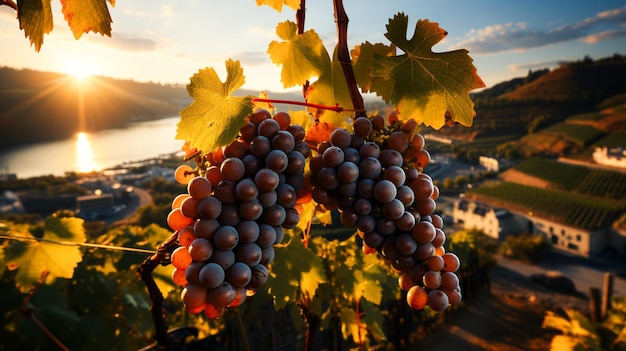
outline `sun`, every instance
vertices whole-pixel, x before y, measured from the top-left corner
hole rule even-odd
[[[75,80],[79,82],[83,82],[87,80],[95,74],[96,70],[94,65],[90,61],[84,60],[73,60],[72,62],[68,62],[65,66],[64,71],[68,74],[72,76]]]

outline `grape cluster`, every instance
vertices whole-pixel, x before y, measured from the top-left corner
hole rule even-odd
[[[181,296],[187,310],[193,313],[205,312],[210,319],[218,318],[227,307],[238,306],[268,279],[268,267],[274,259],[274,245],[282,242],[284,235],[283,228],[293,228],[298,224],[300,217],[298,199],[306,194],[304,171],[306,159],[310,154],[310,149],[304,141],[305,132],[301,126],[291,124],[290,114],[279,112],[273,116],[266,110],[260,109],[249,116],[247,124],[240,128],[239,135],[231,144],[206,155],[206,165],[200,174],[187,165],[179,166],[175,175],[179,182],[187,185],[187,193],[177,196],[172,203],[172,210],[168,216],[168,225],[178,232],[179,247],[171,253],[171,262],[175,268],[172,274],[173,283],[184,287]]]
[[[461,298],[458,278],[455,273],[461,264],[454,253],[446,253],[443,245],[446,239],[442,218],[435,213],[438,189],[423,169],[430,161],[430,155],[424,148],[424,138],[415,131],[416,125],[414,120],[404,124],[396,120],[386,126],[383,118],[378,116],[373,118],[359,117],[354,120],[352,133],[341,127],[332,131],[328,142],[321,143],[318,147],[318,155],[312,157],[310,164],[311,173],[312,199],[328,210],[339,209],[341,222],[344,226],[357,228],[366,253],[377,252],[400,273],[399,281],[401,288],[407,292],[407,302],[413,309],[421,309],[427,305],[437,311],[445,310],[449,304],[456,304]]]

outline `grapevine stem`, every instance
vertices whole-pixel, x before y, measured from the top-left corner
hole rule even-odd
[[[65,351],[69,351],[69,349],[46,328],[36,317],[31,309],[27,305],[30,300],[37,290],[39,286],[41,286],[45,280],[48,274],[47,271],[41,275],[41,280],[29,294],[22,302],[20,308],[20,312],[30,319],[59,349]]]
[[[173,250],[176,245],[177,235],[175,231],[170,237],[158,246],[157,253],[144,260],[137,270],[142,279],[147,286],[152,304],[150,309],[155,327],[156,335],[156,339],[159,346],[166,349],[171,349],[174,341],[167,333],[167,325],[164,319],[163,312],[163,296],[152,276],[154,269],[165,260],[168,254]]]
[[[252,100],[253,102],[276,103],[295,105],[315,108],[317,109],[330,110],[335,112],[350,111],[360,112],[361,111],[365,112],[365,110],[347,109],[337,105],[333,106],[317,104],[313,103],[288,100],[273,99],[253,98]]]
[[[301,0],[300,5],[296,13],[296,17],[297,33],[299,35],[304,33],[305,23],[306,4],[306,0]],[[309,86],[309,82],[307,79],[303,85],[302,90],[303,96],[306,100],[307,91]]]
[[[1,2],[0,0],[0,5],[6,5],[10,7],[16,11],[18,11],[18,9],[17,5],[14,1],[10,0],[2,0]]]
[[[365,112],[363,99],[359,91],[353,69],[347,42],[347,30],[349,20],[344,8],[342,0],[333,0],[334,5],[335,19],[337,26],[338,39],[337,54],[338,58],[344,73],[354,109],[358,116],[360,115],[365,116]]]

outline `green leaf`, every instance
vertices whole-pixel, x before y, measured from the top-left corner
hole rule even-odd
[[[299,35],[297,33],[297,27],[295,23],[290,21],[285,21],[277,25],[276,32],[283,42],[272,41],[269,45],[267,52],[274,63],[278,65],[282,65],[281,76],[281,81],[286,89],[297,85],[301,85],[313,77],[318,77],[329,68],[324,67],[329,65],[330,59],[321,39],[314,30],[309,30]]]
[[[300,6],[300,1],[298,0],[256,0],[257,7],[258,6],[267,5],[279,12],[282,12],[282,8],[284,4],[285,5],[294,10],[298,10]]]
[[[245,123],[245,119],[253,110],[252,96],[242,97],[234,97],[230,95],[244,84],[245,78],[239,62],[229,59],[226,63],[227,76],[225,82],[221,82],[216,72],[213,68],[202,69],[191,77],[191,82],[187,87],[189,95],[194,98],[193,102],[180,113],[181,118],[178,124],[176,139],[181,139],[190,142],[190,147],[206,152],[210,152],[222,146],[230,144],[238,134],[239,130]]]
[[[71,279],[78,263],[82,261],[82,254],[79,247],[63,245],[46,241],[64,242],[62,241],[81,243],[86,240],[82,219],[76,218],[59,218],[55,216],[50,216],[45,220],[44,228],[43,241],[14,242],[3,250],[8,267],[19,269],[15,279],[21,291],[28,291],[38,283],[47,272],[46,282],[51,284],[57,277]],[[24,232],[24,236],[33,236]]]
[[[107,4],[107,0],[61,0],[62,6],[62,12],[75,38],[78,39],[85,33],[92,31],[104,35],[111,36],[111,25],[112,21]],[[110,0],[110,5],[114,6],[115,2]]]
[[[332,106],[339,106],[345,109],[351,110],[353,107],[351,98],[342,66],[337,57],[337,50],[335,50],[333,60],[330,64],[326,64],[322,66],[323,70],[317,80],[311,84],[307,90],[306,95],[307,101],[311,103]],[[337,128],[346,128],[350,119],[354,117],[354,112],[348,111],[336,112],[328,110],[313,110],[309,107],[309,111],[313,113],[321,122],[327,122]]]
[[[298,290],[312,299],[315,294],[318,286],[326,281],[325,273],[322,261],[313,251],[305,247],[302,241],[297,236],[284,245],[280,245],[275,248],[276,256],[271,268],[271,274],[272,278],[267,283],[269,292],[274,296],[275,307],[279,309],[285,306],[289,302],[295,301]]]
[[[52,31],[53,27],[53,21],[51,9],[51,0],[21,0],[17,2],[18,8],[18,17],[20,28],[24,30],[25,35],[35,47],[35,51],[39,52],[44,40],[44,35]]]
[[[450,114],[452,120],[466,126],[471,126],[475,115],[474,105],[469,96],[468,91],[486,86],[479,77],[466,49],[440,53],[432,53],[432,47],[443,39],[448,33],[436,24],[423,19],[418,21],[412,38],[407,40],[408,17],[401,13],[389,21],[385,36],[398,48],[405,53],[392,57],[374,52],[371,75],[394,81],[393,88],[390,95],[390,100],[398,109],[402,120],[414,119],[419,123],[438,129],[444,125],[446,112]],[[386,96],[387,92],[375,90],[380,95]],[[372,89],[385,89],[373,86]]]
[[[388,46],[380,43],[374,44],[367,42],[355,47],[351,52],[352,57],[354,62],[353,67],[356,79],[361,90],[366,93],[371,92],[378,92],[378,95],[386,101],[390,100],[393,87],[395,81],[377,77],[371,76],[371,71],[373,66],[374,54],[378,57],[390,57],[395,56],[396,50],[394,46]]]

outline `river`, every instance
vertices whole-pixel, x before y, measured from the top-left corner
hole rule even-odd
[[[44,175],[52,175],[63,176],[67,172],[81,172],[98,171],[127,162],[137,161],[151,158],[180,151],[184,141],[175,139],[179,117],[176,116],[153,121],[137,122],[123,128],[106,130],[90,133],[79,133],[73,137],[61,140],[37,143],[8,149],[0,149],[0,173],[14,173],[20,178],[26,178]]]

